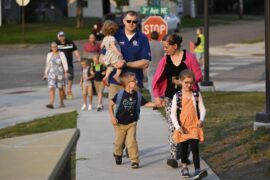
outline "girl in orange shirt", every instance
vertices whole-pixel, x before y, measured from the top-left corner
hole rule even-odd
[[[190,176],[187,165],[188,155],[188,146],[190,146],[193,156],[193,160],[195,168],[195,173],[192,179],[201,179],[207,176],[207,170],[201,170],[200,167],[199,146],[199,142],[204,140],[202,128],[206,112],[201,94],[197,91],[193,91],[192,87],[195,82],[195,78],[193,72],[189,70],[183,70],[179,77],[179,82],[182,87],[182,89],[175,94],[172,101],[171,114],[171,118],[176,131],[180,132],[180,136],[178,140],[178,144],[180,141],[182,169],[181,172],[183,178],[189,178]]]

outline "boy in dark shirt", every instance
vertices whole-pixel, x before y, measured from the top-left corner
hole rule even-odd
[[[112,123],[115,127],[116,136],[115,139],[115,149],[114,153],[116,164],[120,165],[122,162],[123,145],[125,144],[127,148],[129,153],[129,157],[131,161],[131,168],[139,168],[139,155],[138,146],[136,138],[136,132],[137,122],[139,118],[140,106],[143,106],[151,108],[156,107],[155,103],[147,102],[142,96],[140,92],[135,91],[137,87],[137,82],[135,74],[130,72],[126,72],[121,78],[122,83],[124,86],[124,90],[119,91],[109,103],[109,111]],[[114,113],[114,108],[116,105],[116,110]]]

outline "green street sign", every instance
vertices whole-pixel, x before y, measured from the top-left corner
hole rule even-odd
[[[169,13],[169,8],[167,7],[161,7],[147,6],[143,6],[140,8],[140,12],[141,14],[152,15],[168,15]]]

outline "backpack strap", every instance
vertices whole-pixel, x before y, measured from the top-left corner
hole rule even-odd
[[[117,94],[116,101],[115,116],[116,114],[117,113],[122,99],[124,92],[124,90],[120,90]]]
[[[196,104],[196,108],[198,119],[200,119],[200,115],[199,106],[199,101],[198,103],[199,99],[199,91],[193,91],[193,96],[194,94]]]
[[[140,109],[142,98],[142,94],[139,92],[137,92],[137,98],[136,111],[137,118],[139,121],[140,115]]]

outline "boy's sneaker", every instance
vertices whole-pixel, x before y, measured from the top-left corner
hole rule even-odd
[[[173,168],[178,168],[178,162],[174,159],[168,159],[167,161],[167,165]]]
[[[86,104],[83,104],[82,108],[81,106],[81,110],[85,110],[86,108]]]
[[[131,164],[131,168],[134,169],[140,168],[139,167],[139,163],[133,162]]]
[[[206,170],[202,170],[198,169],[194,171],[196,172],[195,173],[193,179],[196,180],[200,180],[204,178],[208,175],[208,172]]]
[[[89,105],[88,107],[88,111],[91,111],[92,109],[92,105]]]
[[[121,165],[122,163],[122,156],[117,155],[113,154],[115,158],[115,161],[117,165]]]
[[[185,178],[189,178],[190,176],[188,168],[183,168],[181,171],[181,177]]]

